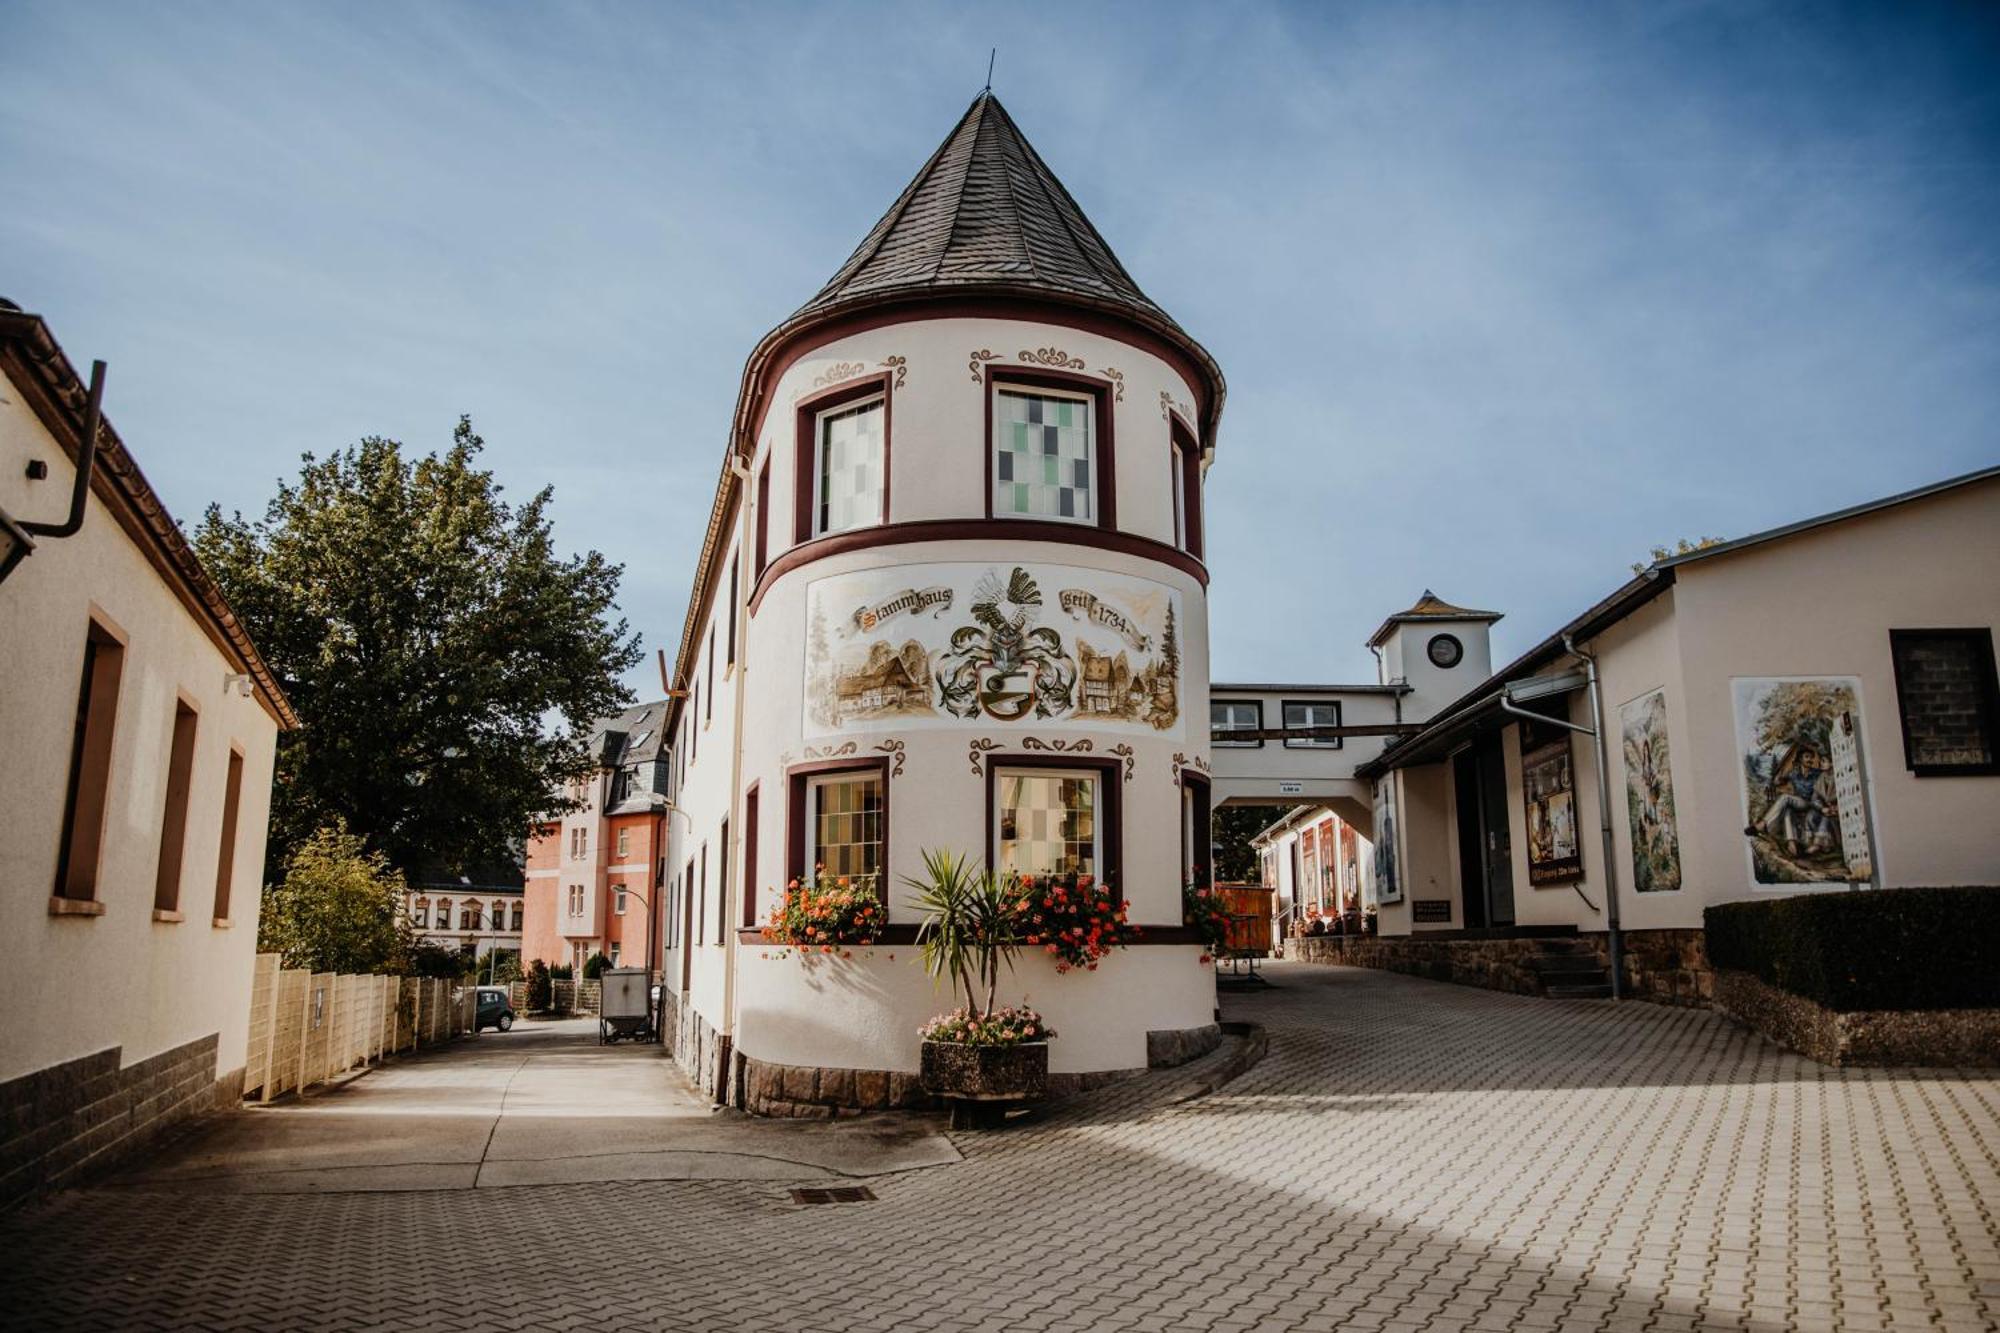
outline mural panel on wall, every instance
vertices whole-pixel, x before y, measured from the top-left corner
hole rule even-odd
[[[1623,705],[1620,710],[1634,881],[1638,893],[1680,890],[1682,882],[1668,737],[1666,696],[1663,690],[1655,690]]]
[[[1541,725],[1522,720],[1519,729],[1530,885],[1538,887],[1576,882],[1583,877],[1569,731],[1555,724]]]
[[[833,576],[814,582],[808,590],[803,702],[809,730],[821,733],[860,730],[885,719],[900,727],[982,721],[1181,734],[1180,599],[1175,590],[1147,580],[1080,568],[1004,562],[913,565]]]
[[[1732,684],[1752,880],[1757,884],[1816,884],[1865,882],[1874,876],[1860,741],[1862,718],[1857,677],[1738,678]]]
[[[1375,783],[1373,799],[1374,811],[1374,879],[1376,902],[1380,904],[1393,904],[1402,902],[1402,891],[1396,846],[1397,828],[1391,777],[1383,777]]]

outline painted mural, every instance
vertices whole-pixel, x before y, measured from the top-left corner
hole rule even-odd
[[[1666,695],[1663,690],[1655,690],[1623,705],[1620,711],[1635,891],[1643,893],[1675,891],[1683,887],[1668,740]]]
[[[1871,840],[1860,739],[1862,729],[1858,679],[1851,677],[1818,678],[1740,678],[1732,681],[1736,733],[1740,752],[1747,839],[1753,882],[1760,885],[1854,883],[1873,879]]]
[[[861,729],[886,720],[901,726],[1015,722],[1181,734],[1180,599],[1173,590],[1157,583],[1098,571],[1048,565],[955,563],[898,567],[822,578],[808,588],[804,690],[805,716],[819,733]]]
[[[1386,776],[1377,780],[1374,787],[1374,870],[1375,901],[1380,904],[1399,904],[1403,897],[1397,853],[1397,830],[1392,778]]]
[[[1570,732],[1554,723],[1544,725],[1523,720],[1519,729],[1529,882],[1536,887],[1576,882],[1583,876],[1571,749]]]

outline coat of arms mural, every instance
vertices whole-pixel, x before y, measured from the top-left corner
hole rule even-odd
[[[886,720],[899,726],[979,721],[1120,728],[1180,733],[1180,603],[1174,590],[1146,580],[1061,566],[956,563],[899,567],[821,579],[808,589],[804,682],[806,717],[822,733],[861,728]]]

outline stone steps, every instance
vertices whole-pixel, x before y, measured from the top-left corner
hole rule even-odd
[[[1609,998],[1612,994],[1608,968],[1600,955],[1588,944],[1579,940],[1553,939],[1546,942],[1541,952],[1529,961],[1540,981],[1543,994],[1549,998],[1568,999],[1590,999]]]

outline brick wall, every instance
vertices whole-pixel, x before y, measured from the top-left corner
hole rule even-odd
[[[54,1066],[0,1084],[0,1207],[76,1181],[125,1160],[178,1122],[241,1098],[241,1069],[219,1081],[216,1073],[217,1037],[213,1034],[123,1067],[121,1048],[112,1048]]]
[[[1908,740],[1909,762],[1915,765],[1971,765],[1992,763],[1993,757],[1979,710],[1986,687],[1984,649],[1966,637],[1926,637],[1899,634],[1895,643],[1897,691]]]

